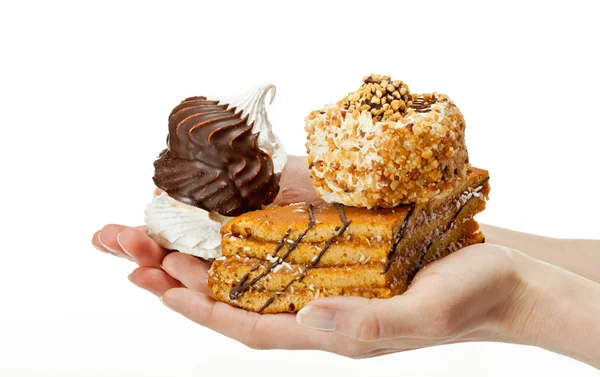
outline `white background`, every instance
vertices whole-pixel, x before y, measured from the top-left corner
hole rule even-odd
[[[571,359],[530,347],[484,343],[453,345],[358,361],[320,352],[254,351],[184,319],[126,280],[134,265],[98,252],[89,244],[92,233],[106,223],[140,224],[152,191],[153,160],[165,145],[168,112],[181,100],[191,95],[227,95],[268,80],[279,88],[268,114],[289,152],[304,153],[303,117],[311,110],[338,99],[359,86],[362,76],[376,71],[406,81],[413,92],[437,91],[448,94],[464,112],[472,164],[491,170],[493,191],[488,209],[479,219],[495,225],[557,237],[600,238],[598,227],[599,98],[598,15],[594,2],[506,2],[451,5],[432,1],[393,2],[364,0],[339,2],[168,2],[4,2],[0,5],[1,227],[0,376],[204,376],[232,371],[239,375],[298,376],[317,372],[337,375],[458,376],[598,376],[598,371]]]

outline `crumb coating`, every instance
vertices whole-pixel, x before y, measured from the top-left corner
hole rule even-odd
[[[465,138],[465,121],[458,107],[445,94],[410,94],[404,82],[391,80],[389,76],[371,75],[363,79],[363,85],[356,91],[349,94],[337,103],[312,112],[305,118],[305,128],[308,133],[307,149],[310,172],[317,192],[325,201],[339,203],[349,206],[372,208],[387,208],[410,203],[424,203],[457,187],[466,177],[469,164]]]

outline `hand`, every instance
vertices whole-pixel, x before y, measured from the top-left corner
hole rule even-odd
[[[147,235],[147,227],[143,226],[137,227],[130,227],[114,224],[110,224],[103,227],[102,230],[95,232],[92,239],[92,244],[99,250],[103,252],[134,261],[138,266],[129,276],[130,281],[156,295],[160,296],[169,289],[184,286],[178,281],[165,272],[161,266],[165,258],[170,252],[162,247]]]
[[[320,299],[312,302],[295,316],[290,314],[262,315],[242,310],[211,298],[206,285],[207,266],[200,261],[177,254],[168,255],[163,266],[170,275],[186,284],[187,288],[168,289],[162,296],[163,302],[172,309],[199,324],[212,329],[256,349],[311,349],[322,350],[356,358],[361,358],[442,344],[480,340],[499,340],[502,332],[508,325],[510,309],[525,289],[512,251],[495,245],[478,245],[460,251],[428,266],[419,273],[407,293],[390,299],[372,299],[340,297]]]
[[[130,276],[131,282],[159,296],[167,306],[197,323],[257,349],[318,349],[356,358],[361,358],[443,344],[472,341],[498,341],[535,345],[579,359],[600,368],[600,325],[597,319],[600,314],[600,285],[564,270],[536,260],[517,251],[493,244],[475,245],[458,251],[425,267],[416,276],[406,293],[386,300],[340,297],[319,299],[310,303],[295,316],[291,314],[262,315],[246,311],[215,300],[211,296],[206,283],[208,264],[194,257],[180,253],[169,253],[161,248],[140,229],[111,225],[103,229],[110,235],[120,231],[117,242],[119,249],[141,265]],[[115,242],[111,237],[104,242]]]
[[[477,245],[459,251],[421,270],[406,293],[387,300],[355,298],[324,298],[312,302],[295,316],[291,314],[263,315],[246,311],[215,300],[211,295],[206,282],[209,265],[190,255],[179,253],[168,253],[140,229],[109,225],[102,230],[102,242],[137,262],[139,266],[129,277],[133,283],[159,296],[166,305],[195,322],[257,349],[319,349],[351,357],[366,357],[441,344],[477,340],[496,340],[502,328],[503,316],[523,290],[523,284],[511,250],[496,245]]]
[[[597,284],[561,269],[533,259],[518,251],[493,244],[476,245],[466,248],[427,266],[418,273],[407,292],[388,300],[353,298],[324,298],[312,302],[297,314],[261,315],[244,311],[212,299],[206,283],[208,264],[194,257],[179,253],[170,253],[162,248],[147,235],[145,227],[130,228],[118,225],[108,225],[95,234],[92,243],[101,250],[133,260],[140,266],[130,275],[131,282],[159,296],[166,305],[194,321],[254,348],[317,349],[357,358],[374,356],[406,350],[442,344],[483,340],[500,341],[538,345],[579,359],[598,367],[600,362],[597,340],[600,336],[600,327],[596,319],[600,314],[600,288]],[[296,158],[289,166],[297,172],[284,178],[280,204],[316,199],[301,158]],[[535,248],[535,235],[531,237],[526,247]],[[510,245],[510,238],[502,242]]]

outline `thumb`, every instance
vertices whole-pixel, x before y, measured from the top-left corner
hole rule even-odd
[[[273,204],[281,206],[293,203],[302,202],[306,202],[313,203],[321,200],[317,195],[316,191],[313,186],[305,156],[289,156],[288,162],[285,170],[282,176],[282,180],[280,184],[281,191]]]
[[[338,333],[356,340],[365,342],[392,338],[407,334],[414,328],[413,319],[408,310],[409,306],[403,296],[396,296],[390,299],[369,299],[357,297],[335,297],[319,299],[308,304],[297,313],[296,320],[301,325],[318,330]]]

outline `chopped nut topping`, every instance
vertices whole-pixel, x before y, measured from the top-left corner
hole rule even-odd
[[[337,103],[342,108],[353,114],[357,109],[361,112],[368,110],[376,121],[394,120],[396,121],[402,117],[410,106],[413,98],[410,94],[408,87],[405,83],[400,80],[392,81],[390,76],[385,76],[372,74],[363,78],[363,85],[356,91],[350,93]]]
[[[407,86],[400,81],[393,81],[388,77],[370,75],[365,78],[362,86],[355,92],[350,93],[336,105],[327,105],[321,114],[318,109],[310,113],[306,119],[308,161],[312,179],[317,192],[324,200],[357,207],[376,208],[391,208],[401,204],[426,202],[439,195],[452,191],[466,176],[469,165],[464,136],[465,128],[464,118],[454,103],[445,94],[409,94]]]

